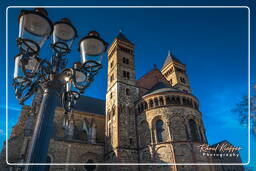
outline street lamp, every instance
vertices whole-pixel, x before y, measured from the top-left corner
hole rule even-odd
[[[40,89],[44,92],[40,108],[31,143],[31,147],[28,152],[27,163],[46,163],[49,143],[51,135],[55,109],[59,96],[66,113],[70,112],[74,106],[75,102],[79,99],[80,95],[90,84],[93,80],[94,77],[102,67],[101,61],[107,48],[107,44],[96,31],[92,31],[80,40],[78,49],[80,50],[81,62],[75,62],[71,67],[67,67],[67,59],[63,57],[70,53],[73,42],[77,36],[77,32],[69,19],[65,18],[53,24],[48,17],[48,14],[46,10],[41,8],[37,8],[33,10],[21,10],[19,18],[19,37],[17,40],[20,53],[13,58],[15,62],[13,84],[16,97],[21,105],[25,101]],[[51,47],[54,54],[50,61],[44,59],[39,56],[40,49],[50,36],[52,34],[52,42]],[[24,167],[26,171],[43,170],[43,166],[32,165]]]

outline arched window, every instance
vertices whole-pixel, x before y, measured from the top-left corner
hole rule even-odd
[[[115,116],[115,107],[112,107],[112,117]]]
[[[152,108],[153,108],[153,100],[151,98],[149,101],[149,107]]]
[[[156,107],[159,106],[158,99],[156,98],[155,97],[154,102]]]
[[[144,105],[145,110],[148,109],[148,104],[145,100]]]
[[[180,97],[178,96],[176,96],[175,99],[176,104],[180,104]]]
[[[144,110],[144,106],[143,103],[140,104],[141,112],[145,111]]]
[[[45,167],[44,171],[50,171],[50,165],[45,165]],[[49,156],[47,156],[46,163],[51,163],[51,157]]]
[[[84,167],[86,171],[94,171],[96,169],[96,165],[85,165]],[[85,163],[93,163],[95,162],[91,159],[90,159]]]
[[[171,100],[171,104],[176,104],[176,100],[174,96],[172,96]]]
[[[190,133],[191,137],[191,141],[195,142],[199,142],[199,137],[196,124],[194,120],[192,119],[190,119],[189,122]]]
[[[163,121],[159,119],[159,120],[156,121],[156,128],[157,142],[163,142],[164,140],[164,125]]]
[[[164,105],[163,97],[160,97],[159,100],[161,106]]]
[[[184,97],[182,98],[183,104],[184,105],[186,106],[187,104],[187,99]]]
[[[171,102],[170,97],[168,95],[166,98],[166,104],[170,104]]]

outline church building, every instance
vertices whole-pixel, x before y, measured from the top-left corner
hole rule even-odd
[[[239,151],[227,152],[220,150],[219,146],[233,146],[229,141],[223,141],[213,145],[209,145],[207,140],[206,133],[199,106],[199,101],[192,91],[187,73],[185,64],[169,52],[161,69],[154,67],[140,78],[136,79],[134,43],[127,39],[125,35],[121,31],[114,40],[108,50],[108,78],[107,85],[106,100],[102,100],[85,96],[81,96],[77,102],[73,111],[64,116],[64,109],[59,105],[56,109],[54,121],[54,129],[50,143],[47,160],[48,163],[63,163],[63,165],[57,165],[47,166],[45,170],[52,171],[155,171],[242,171],[245,169],[240,165],[232,165],[232,163],[241,163]],[[32,106],[24,106],[17,124],[12,129],[11,137],[8,141],[8,163],[21,163],[25,161],[30,145],[36,118],[42,98],[42,94],[38,92],[33,101]],[[18,170],[23,167],[10,166],[5,164],[5,154],[6,146],[5,144],[1,157],[1,162],[0,171]],[[93,165],[89,166],[81,165],[65,165],[65,163],[127,163],[130,165]],[[209,165],[206,163],[230,163],[230,165]],[[204,146],[214,150],[202,150]],[[192,165],[196,163],[199,165]]]

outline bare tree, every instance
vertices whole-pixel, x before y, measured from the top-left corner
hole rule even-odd
[[[239,120],[242,125],[247,125],[248,123],[249,112],[248,111],[248,97],[246,96],[244,96],[240,103],[236,104],[236,106],[232,111],[237,114],[238,114]],[[256,83],[253,87],[253,92],[250,99],[250,120],[252,133],[256,136]]]

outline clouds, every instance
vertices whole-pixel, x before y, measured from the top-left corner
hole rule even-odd
[[[6,133],[4,129],[0,129],[0,135],[4,135],[5,137]]]

